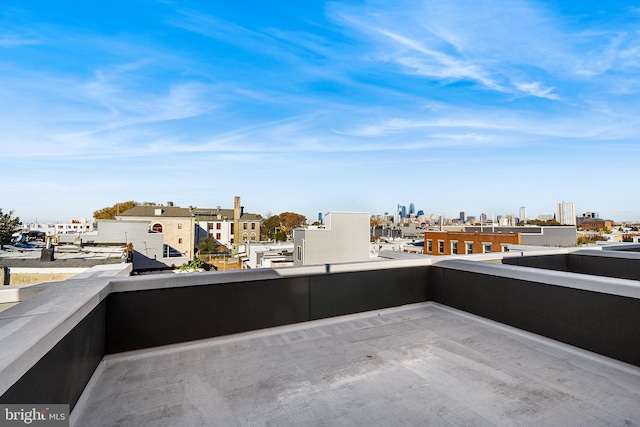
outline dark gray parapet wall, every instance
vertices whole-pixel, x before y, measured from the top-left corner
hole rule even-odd
[[[563,272],[459,260],[461,261],[443,261],[430,268],[429,283],[432,289],[433,300],[439,303],[569,344],[632,364],[640,367],[640,284],[635,281],[611,278],[593,277]]]
[[[104,354],[105,338],[105,303],[103,299],[109,292],[109,280],[120,275],[128,275],[131,270],[130,264],[114,264],[95,267],[66,281],[36,285],[26,288],[20,288],[20,303],[0,313],[0,402],[21,404],[34,403],[69,404],[73,407]]]
[[[360,271],[282,277],[272,270],[262,269],[222,273],[201,273],[197,275],[149,276],[114,280],[111,294],[107,299],[106,328],[106,353],[108,354],[183,342],[330,317],[427,301],[427,266],[423,267],[383,269],[372,270],[370,266]]]
[[[507,258],[503,259],[503,264],[514,265],[559,271],[616,278],[635,280],[640,280],[640,253],[623,251],[583,250],[564,254]]]
[[[627,243],[625,244],[603,245],[602,248],[603,251],[613,251],[634,252],[640,252],[640,244],[631,243]]]

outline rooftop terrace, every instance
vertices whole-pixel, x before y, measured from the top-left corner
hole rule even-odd
[[[266,425],[293,426],[322,424],[337,425],[632,425],[640,419],[640,370],[566,345],[433,303],[423,303],[396,308],[345,316],[155,349],[115,354],[104,358],[74,412],[73,423],[80,426],[105,425],[153,426],[158,425]]]
[[[0,313],[0,403],[70,403],[72,425],[298,425],[302,424],[379,425],[451,424],[464,425],[640,425],[640,283],[633,272],[640,271],[640,253],[566,250],[536,258],[528,266],[476,262],[487,257],[443,257],[435,263],[424,257],[380,262],[283,269],[129,277],[126,264],[100,267],[63,282],[22,289],[22,302]],[[523,254],[509,252],[507,262],[516,264]]]

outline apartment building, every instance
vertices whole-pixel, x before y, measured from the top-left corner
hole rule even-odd
[[[190,208],[183,208],[174,206],[172,202],[168,202],[167,205],[142,205],[136,206],[129,210],[115,217],[118,220],[123,220],[147,222],[149,225],[149,232],[156,233],[162,233],[164,245],[163,253],[169,258],[173,253],[176,256],[183,256],[190,260],[194,260],[195,236],[194,231],[195,219]]]
[[[434,231],[429,231],[424,233],[424,248],[423,253],[426,255],[445,255],[474,254],[496,252],[505,252],[508,245],[511,244],[517,245],[521,244],[521,238],[520,233],[510,233],[506,234],[498,233],[464,232]]]

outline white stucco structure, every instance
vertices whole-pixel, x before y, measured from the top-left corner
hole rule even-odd
[[[325,227],[313,229],[294,229],[294,266],[366,261],[370,260],[369,250],[370,232],[370,213],[352,212],[330,212],[325,217]]]

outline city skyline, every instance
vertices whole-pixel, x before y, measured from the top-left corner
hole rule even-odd
[[[480,212],[480,213],[461,211],[456,215],[441,211],[428,212],[422,209],[416,209],[414,202],[410,203],[410,209],[406,210],[406,205],[397,204],[395,210],[380,212],[367,212],[372,217],[388,217],[395,221],[405,218],[411,218],[418,219],[423,216],[428,218],[437,220],[441,217],[448,220],[460,220],[464,222],[468,220],[485,221],[492,221],[507,217],[516,217],[519,221],[528,220],[546,220],[558,217],[560,206],[564,204],[572,204],[574,213],[574,221],[581,217],[604,219],[612,218],[601,218],[597,212],[586,211],[582,212],[576,211],[573,202],[563,201],[558,204],[558,212],[539,212],[533,217],[527,214],[527,206],[520,206],[518,214],[511,212]],[[96,221],[91,217],[77,217],[51,220],[34,218],[21,219],[21,223],[27,224],[40,223],[66,223],[72,221],[77,221],[90,223]],[[177,205],[172,200],[163,203],[143,202],[159,206],[187,207],[197,209],[213,209],[218,208],[231,209],[225,205],[213,206]],[[309,225],[315,222],[323,223],[323,216],[333,211],[328,210],[305,216]],[[288,212],[292,210],[259,212],[251,211],[251,209],[244,209],[247,213],[260,215],[265,219],[272,215],[278,215],[283,212]],[[411,208],[415,211],[410,214]]]
[[[155,1],[91,3],[6,0],[0,8],[0,106],[2,110],[0,207],[28,221],[58,221],[91,217],[95,210],[129,200],[207,207],[230,204],[239,193],[248,211],[263,215],[293,210],[311,219],[329,211],[391,212],[401,199],[430,215],[518,214],[519,207],[526,206],[528,216],[555,212],[558,201],[572,200],[578,214],[592,209],[615,221],[640,220],[640,204],[628,183],[640,182],[640,171],[630,166],[640,154],[640,62],[638,58],[640,9],[627,2],[590,3],[571,1],[555,4],[539,1],[497,2],[389,2],[371,1],[213,4]]]

